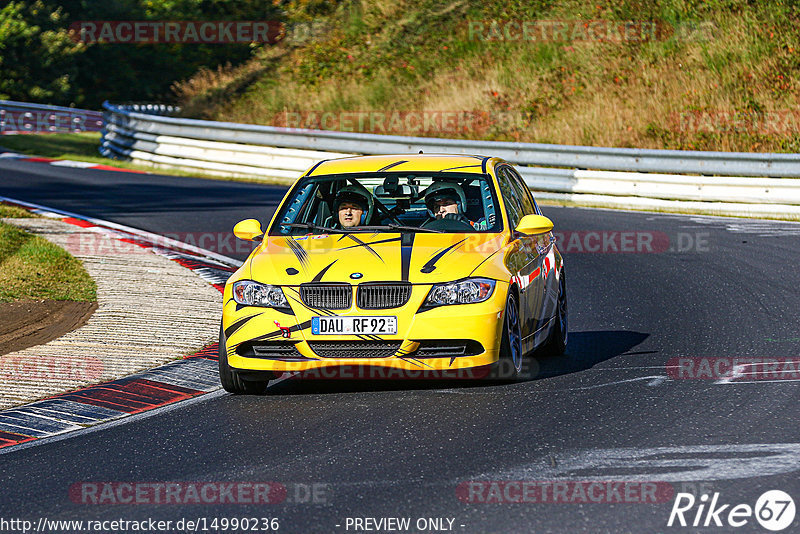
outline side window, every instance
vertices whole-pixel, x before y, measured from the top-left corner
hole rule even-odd
[[[505,167],[506,171],[509,175],[512,184],[518,192],[523,206],[525,215],[534,214],[541,214],[537,206],[530,190],[516,171],[510,167]]]
[[[524,213],[524,209],[518,192],[513,185],[505,167],[500,167],[496,169],[498,181],[509,221],[510,229],[513,230],[518,224]]]
[[[283,207],[279,219],[281,223],[307,222],[305,216],[309,210],[309,206],[314,200],[314,193],[317,187],[312,183],[307,183],[299,187],[292,197]],[[284,226],[279,223],[275,228],[275,232],[269,235],[291,235],[299,232],[288,226]]]

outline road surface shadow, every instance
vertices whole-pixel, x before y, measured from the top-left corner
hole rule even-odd
[[[501,364],[490,368],[478,368],[469,370],[451,371],[449,375],[435,372],[405,371],[392,369],[361,367],[355,368],[331,368],[315,373],[292,377],[270,386],[266,395],[295,395],[417,390],[428,390],[504,386],[509,384],[507,370]],[[563,356],[543,356],[534,354],[525,358],[519,382],[532,381],[582,371],[602,362],[628,352],[647,338],[650,334],[628,331],[588,331],[584,332],[570,332],[567,350]]]
[[[541,379],[586,370],[597,364],[628,352],[648,338],[649,334],[631,331],[604,331],[570,332],[569,335],[567,349],[564,355],[555,357],[534,354],[532,359],[537,363],[533,367],[538,366],[538,373],[531,379]]]

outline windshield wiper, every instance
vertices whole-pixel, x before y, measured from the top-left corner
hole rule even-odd
[[[421,228],[411,226],[395,225],[365,226],[357,226],[344,229],[331,228],[319,226],[312,223],[280,223],[279,226],[287,226],[295,228],[302,228],[321,231],[325,233],[350,233],[380,230],[409,231],[414,231],[438,233],[442,233],[442,231],[433,229]]]
[[[389,224],[391,225],[369,226],[360,226],[355,228],[359,229],[370,230],[394,230],[403,231],[424,232],[439,233],[443,233],[443,231],[439,230],[418,227],[399,225]]]
[[[324,227],[311,223],[280,223],[279,226],[287,226],[295,228],[302,228],[314,230],[319,230],[325,233],[349,233],[348,230]]]

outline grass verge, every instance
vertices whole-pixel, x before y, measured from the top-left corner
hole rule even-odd
[[[21,230],[9,224],[0,223],[0,302],[47,299],[92,302],[97,301],[96,284],[83,267],[82,263],[60,247],[40,237]],[[0,205],[0,214],[6,214],[9,207]]]
[[[432,127],[418,135],[599,146],[763,152],[800,152],[800,53],[800,5],[782,0],[656,0],[650,1],[607,0],[589,3],[576,0],[531,1],[353,0],[337,2],[285,2],[290,21],[319,28],[307,42],[278,54],[268,46],[247,65],[199,73],[174,87],[185,116],[280,126],[286,114],[315,118],[324,128],[375,132],[369,119],[366,127],[336,119],[338,112],[376,112],[412,111],[420,115],[445,111],[473,112],[487,121],[456,131]],[[625,28],[632,20],[644,23],[624,39],[607,30]],[[424,121],[417,120],[386,133],[413,134]],[[319,115],[333,111],[330,127]],[[534,29],[523,38],[520,28],[524,23]],[[551,31],[558,23],[565,31]]]
[[[22,208],[2,202],[0,202],[0,218],[4,217],[13,218],[34,218],[35,216],[28,211]]]
[[[259,183],[279,183],[274,181],[235,177],[227,177],[186,170],[135,163],[103,157],[98,152],[100,141],[100,133],[65,134],[28,134],[6,135],[0,137],[0,147],[23,154],[58,159],[65,159],[146,172],[174,176]]]
[[[85,133],[32,134],[13,134],[0,137],[0,146],[20,153],[58,159],[73,159],[77,157],[88,158],[94,158],[105,163],[110,160],[99,155],[98,150],[100,139],[100,133]]]

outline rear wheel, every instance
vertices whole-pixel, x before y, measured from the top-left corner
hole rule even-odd
[[[547,342],[542,348],[542,354],[549,356],[559,356],[565,353],[568,337],[568,315],[565,277],[562,271],[560,276],[556,315],[554,319],[555,323],[551,331],[551,334]]]
[[[519,316],[519,310],[516,295],[512,290],[509,290],[504,315],[504,323],[503,332],[500,349],[500,356],[498,364],[498,372],[501,379],[513,381],[516,380],[522,368],[522,361],[523,357],[522,350],[521,326]]]
[[[227,354],[226,339],[224,331],[221,324],[219,339],[219,375],[222,386],[226,391],[236,394],[261,394],[265,392],[268,384],[268,380],[244,380],[228,365]]]

